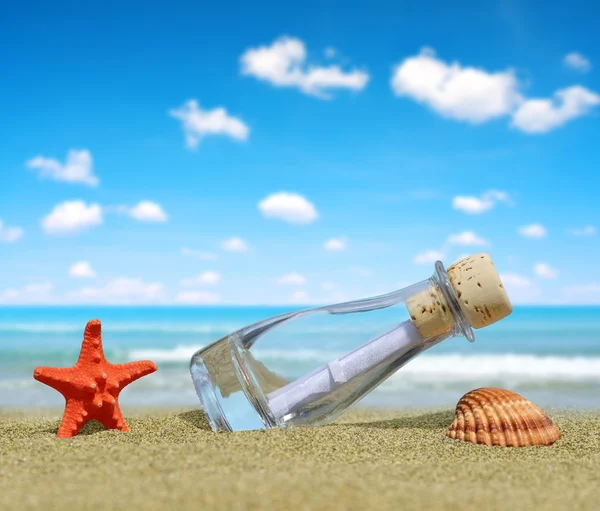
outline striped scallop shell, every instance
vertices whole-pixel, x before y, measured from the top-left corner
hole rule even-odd
[[[561,437],[560,431],[548,417],[535,405],[518,394],[507,390],[495,388],[480,388],[465,394],[458,403],[456,409],[456,417],[446,433],[448,437],[478,444],[519,447],[537,445],[551,445]]]

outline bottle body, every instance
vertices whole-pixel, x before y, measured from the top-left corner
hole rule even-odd
[[[437,262],[435,276],[402,290],[378,297],[283,314],[251,325],[231,334],[200,350],[192,357],[190,370],[197,393],[214,431],[230,431],[276,427],[316,425],[330,422],[414,357],[448,337],[463,335],[473,341],[472,331],[462,315],[442,264]],[[428,314],[436,307],[445,309],[444,324],[432,330],[422,326],[420,314]],[[282,363],[281,353],[290,355],[287,363]],[[317,352],[327,360],[313,356]],[[341,332],[344,340],[339,342]]]

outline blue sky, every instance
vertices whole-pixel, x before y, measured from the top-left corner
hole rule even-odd
[[[385,292],[430,276],[436,257],[449,264],[462,255],[483,250],[491,252],[515,303],[600,303],[598,186],[600,115],[600,44],[593,4],[573,2],[562,7],[520,2],[474,3],[451,9],[442,3],[368,3],[348,9],[325,2],[285,8],[279,3],[205,5],[180,2],[160,7],[134,4],[25,3],[5,8],[0,24],[2,147],[0,157],[0,304],[147,303],[301,304],[331,302]]]

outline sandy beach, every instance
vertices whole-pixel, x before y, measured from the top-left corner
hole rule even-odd
[[[443,433],[453,419],[453,410],[421,411],[355,411],[344,416],[337,424],[316,428],[213,434],[200,411],[138,411],[126,414],[131,433],[107,431],[95,422],[87,424],[80,435],[68,441],[55,438],[60,412],[0,412],[0,508],[4,510],[48,509],[157,509],[445,509],[466,507],[484,509],[597,509],[600,498],[600,412],[549,412],[564,437],[552,447],[506,448],[476,446],[446,438]]]

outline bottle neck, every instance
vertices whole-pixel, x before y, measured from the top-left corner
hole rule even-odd
[[[459,299],[453,289],[443,264],[440,260],[435,263],[435,272],[431,279],[445,300],[451,313],[454,323],[451,331],[447,337],[464,336],[470,342],[475,342],[475,335],[471,326],[461,309],[458,301]]]

